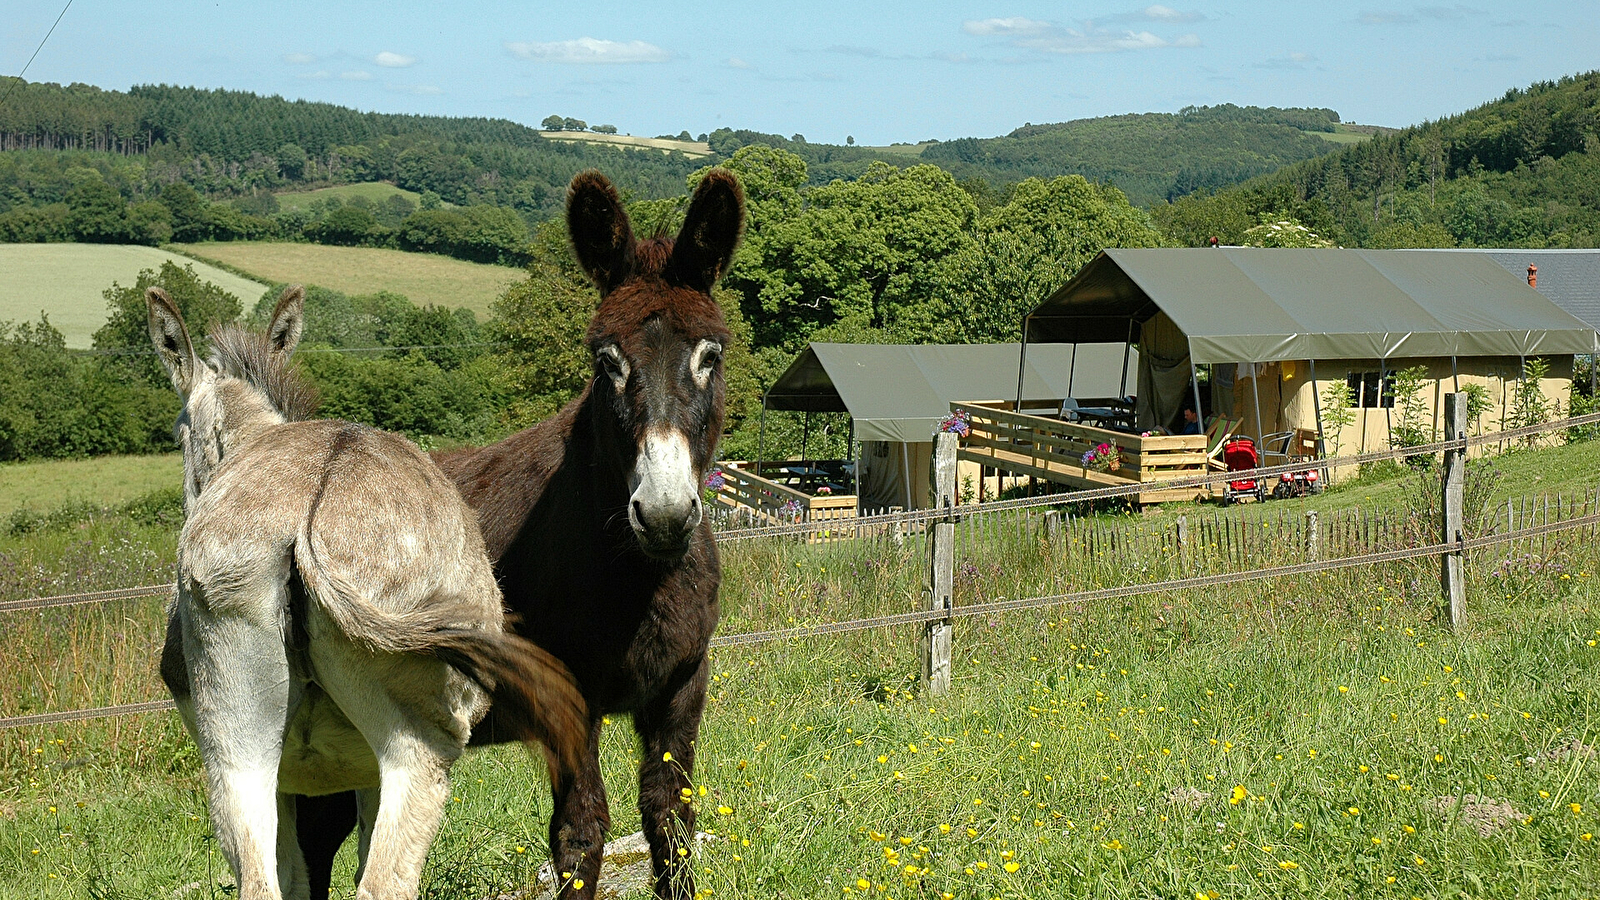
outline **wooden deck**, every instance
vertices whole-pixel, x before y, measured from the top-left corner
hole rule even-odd
[[[970,418],[971,432],[960,444],[958,457],[1014,474],[1030,475],[1079,489],[1150,484],[1132,498],[1140,504],[1203,499],[1211,497],[1210,487],[1160,488],[1160,482],[1207,472],[1206,439],[1204,435],[1175,435],[1147,437],[1049,418],[1012,412],[1013,401],[965,401],[951,404],[952,411],[965,412]],[[1083,466],[1083,453],[1103,443],[1118,449],[1118,467],[1109,472]],[[1028,401],[1028,406],[1038,406],[1049,401]]]
[[[852,494],[826,494],[812,495],[751,472],[751,464],[740,461],[726,461],[714,464],[714,472],[722,474],[723,484],[715,498],[718,505],[738,511],[753,524],[771,525],[839,519],[844,520],[857,518],[857,497]],[[807,540],[812,543],[853,537],[855,529],[843,527],[837,531],[821,532],[810,535]]]

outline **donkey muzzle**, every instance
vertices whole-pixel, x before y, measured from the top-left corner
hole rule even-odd
[[[703,515],[699,486],[688,439],[677,429],[651,429],[641,442],[630,480],[629,520],[644,553],[655,558],[677,558],[688,549],[691,538]]]

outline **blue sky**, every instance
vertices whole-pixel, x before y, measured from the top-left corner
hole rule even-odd
[[[1400,3],[1064,3],[774,3],[703,0],[694,4],[597,2],[444,4],[75,0],[28,73],[29,80],[89,83],[119,89],[143,82],[241,89],[382,111],[505,117],[532,125],[553,112],[643,135],[737,127],[841,143],[847,134],[866,144],[1002,134],[1024,123],[1222,103],[1332,107],[1347,121],[1398,126],[1453,114],[1535,81],[1600,68],[1600,0],[1443,5]],[[0,73],[16,74],[60,12],[63,0],[4,0],[6,27],[0,37]]]

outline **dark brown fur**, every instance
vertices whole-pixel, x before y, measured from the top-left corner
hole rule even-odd
[[[729,341],[727,327],[710,291],[730,262],[743,222],[743,194],[732,174],[714,169],[699,186],[678,239],[637,242],[615,191],[597,172],[580,174],[569,191],[568,222],[575,252],[603,295],[586,337],[591,353],[614,344],[632,366],[627,388],[618,392],[598,360],[590,387],[550,419],[487,448],[438,454],[436,459],[475,511],[516,629],[569,666],[589,707],[590,731],[583,765],[554,773],[550,840],[555,871],[571,873],[561,896],[593,898],[610,819],[597,757],[602,715],[629,711],[642,745],[639,799],[643,828],[651,846],[657,897],[693,896],[692,858],[678,854],[694,831],[695,811],[679,795],[688,786],[707,683],[707,644],[717,624],[720,569],[709,523],[701,518],[680,555],[648,554],[628,521],[628,474],[645,428],[668,423],[688,435],[695,472],[708,471],[723,424],[723,382],[720,365],[704,390],[688,378],[684,355],[702,340]],[[493,710],[474,733],[474,743],[500,740]],[[311,831],[302,807],[301,835]]]

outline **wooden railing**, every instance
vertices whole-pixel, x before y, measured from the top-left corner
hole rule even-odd
[[[726,461],[715,464],[713,479],[719,474],[723,483],[716,493],[717,503],[747,517],[750,522],[760,524],[782,524],[837,519],[853,519],[857,517],[857,497],[853,494],[825,494],[811,495],[749,471],[754,465],[741,461]],[[843,529],[837,533],[825,533],[811,536],[811,542],[853,536],[853,529]]]
[[[1030,475],[1077,487],[1119,486],[1134,483],[1151,484],[1153,490],[1139,494],[1139,503],[1187,500],[1209,496],[1209,488],[1159,489],[1159,482],[1206,471],[1205,435],[1177,435],[1145,436],[1056,419],[1013,412],[1013,401],[964,401],[950,404],[953,412],[963,412],[970,417],[970,434],[962,440],[958,457],[1017,474]],[[1115,467],[1107,470],[1083,463],[1084,454],[1104,444],[1117,448]],[[1024,401],[1024,408],[1037,408],[1048,401]]]

